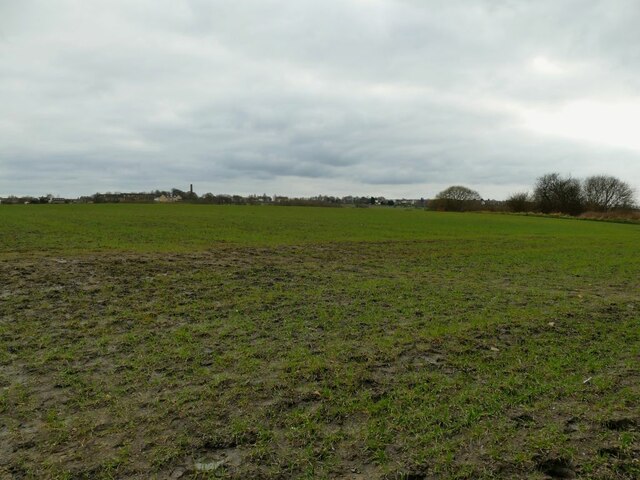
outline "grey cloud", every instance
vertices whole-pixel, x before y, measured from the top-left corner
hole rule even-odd
[[[640,45],[636,26],[640,20],[640,6],[634,1],[520,1],[316,0],[190,1],[151,0],[96,2],[26,0],[0,3],[0,195],[53,191],[70,195],[101,190],[151,189],[196,181],[202,190],[250,192],[289,188],[281,194],[392,193],[399,196],[428,196],[447,183],[469,183],[490,197],[531,184],[537,175],[555,169],[580,175],[608,170],[640,186],[640,152],[533,132],[522,126],[521,111],[551,109],[576,101],[637,100]],[[536,72],[531,63],[538,58],[561,71],[560,75]]]

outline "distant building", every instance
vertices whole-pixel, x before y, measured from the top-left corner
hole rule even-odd
[[[178,195],[173,196],[163,194],[158,197],[154,198],[154,201],[160,203],[172,203],[177,202],[182,200],[182,196]]]
[[[395,205],[399,206],[408,207],[412,207],[420,204],[420,200],[410,199],[406,199],[402,198],[404,199],[399,199],[395,200]]]
[[[155,199],[153,193],[121,193],[119,201],[122,202],[132,203],[141,202],[149,202]]]

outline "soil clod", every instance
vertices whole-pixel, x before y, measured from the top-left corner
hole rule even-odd
[[[537,463],[537,469],[543,473],[554,479],[571,479],[576,478],[575,471],[570,460],[561,457],[559,458],[552,458],[540,459]]]

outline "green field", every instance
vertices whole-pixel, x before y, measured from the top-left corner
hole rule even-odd
[[[170,205],[21,205],[0,206],[0,478],[206,478],[449,479],[640,478],[640,225],[492,214],[453,214],[386,208],[331,208]]]

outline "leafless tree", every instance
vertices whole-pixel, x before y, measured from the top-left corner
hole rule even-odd
[[[462,201],[479,201],[483,199],[478,192],[469,188],[462,186],[451,186],[437,194],[436,199],[444,199]]]
[[[606,175],[596,175],[587,178],[584,182],[583,187],[583,194],[587,208],[596,211],[608,211],[618,209],[628,209],[633,207],[634,203],[634,192],[630,185],[623,181],[615,177]]]
[[[564,213],[572,215],[579,215],[583,210],[583,203],[581,187],[579,180],[569,177],[565,178],[557,173],[552,173],[541,176],[537,180],[534,192],[534,201],[538,210],[544,213]]]
[[[473,210],[480,209],[482,198],[478,192],[469,188],[463,186],[455,185],[456,186],[451,186],[437,194],[436,198],[432,205],[439,210],[456,211]]]

